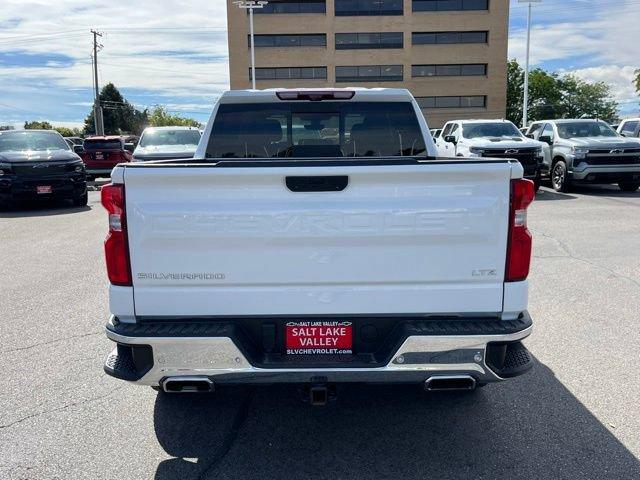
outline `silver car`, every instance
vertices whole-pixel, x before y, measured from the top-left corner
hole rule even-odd
[[[133,161],[136,162],[167,159],[181,159],[193,157],[201,137],[199,129],[195,127],[171,126],[165,127],[149,127],[145,129],[133,154]]]

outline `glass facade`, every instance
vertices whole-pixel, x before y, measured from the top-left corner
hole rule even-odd
[[[327,67],[276,67],[272,68],[266,67],[261,67],[256,69],[256,80],[296,79],[327,79]],[[251,69],[249,69],[249,79],[251,79]]]
[[[423,77],[446,76],[483,76],[487,74],[487,64],[434,64],[432,65],[412,65],[412,77]]]
[[[404,44],[402,32],[376,32],[372,33],[335,33],[335,47],[337,50],[356,49],[378,49],[403,48]]]
[[[432,109],[445,108],[486,108],[486,96],[429,96],[427,97],[416,97],[417,102],[421,108],[428,108]]]
[[[374,16],[397,15],[403,15],[403,0],[335,0],[335,16]]]
[[[442,44],[457,44],[488,43],[488,31],[449,31],[447,32],[412,32],[412,44],[415,45]]]
[[[489,0],[412,0],[412,11],[417,12],[444,11],[460,11],[489,10]]]
[[[272,0],[262,8],[258,9],[254,9],[254,13],[259,14],[283,14],[326,13],[326,0]]]
[[[399,81],[403,80],[403,65],[369,65],[367,66],[336,66],[336,82],[374,82]]]
[[[326,34],[258,34],[254,36],[255,47],[303,47],[326,46]],[[250,47],[250,36],[248,36],[248,44]]]

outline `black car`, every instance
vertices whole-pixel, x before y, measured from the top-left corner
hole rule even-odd
[[[88,200],[85,167],[80,157],[71,150],[62,136],[55,131],[39,130],[24,130],[22,131],[0,131],[0,204],[9,204],[15,201],[34,199],[72,199],[74,206],[85,206]]]

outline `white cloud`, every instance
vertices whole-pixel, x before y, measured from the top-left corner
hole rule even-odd
[[[573,73],[584,80],[592,82],[605,82],[611,85],[613,94],[618,101],[623,102],[636,99],[640,102],[636,93],[633,83],[635,67],[631,66],[627,66],[605,65],[607,66],[592,67],[577,69],[570,72]]]
[[[0,55],[10,53],[0,71],[0,103],[15,107],[14,113],[38,109],[30,103],[29,93],[42,94],[43,90],[55,95],[62,93],[77,92],[74,104],[90,102],[92,98],[82,99],[93,85],[90,56],[92,43],[91,27],[103,31],[103,49],[98,53],[100,84],[112,82],[122,89],[134,89],[154,95],[183,98],[203,97],[203,102],[210,103],[220,91],[228,88],[228,76],[226,22],[226,1],[199,2],[197,6],[185,3],[145,0],[111,2],[107,11],[103,2],[96,0],[62,0],[55,2],[32,0],[3,0],[0,10]]]
[[[531,37],[531,67],[552,63],[560,71],[574,73],[584,80],[605,82],[612,87],[612,92],[624,111],[637,110],[638,96],[632,84],[634,70],[640,67],[640,57],[637,49],[638,25],[640,25],[640,7],[637,0],[625,0],[613,6],[610,1],[569,3],[565,4],[550,1],[534,7],[534,20]],[[526,48],[526,28],[517,28],[510,33],[509,57],[517,59],[523,65]],[[515,10],[516,15],[521,15],[524,10]]]

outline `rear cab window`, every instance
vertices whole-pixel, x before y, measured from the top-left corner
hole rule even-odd
[[[359,102],[323,101],[319,102],[295,102],[240,104],[221,104],[216,114],[206,152],[206,158],[267,158],[290,157],[393,157],[418,155],[426,152],[425,142],[412,102]]]
[[[83,144],[83,148],[86,150],[122,150],[123,148],[122,142],[118,139],[111,139],[107,140],[103,139],[95,139],[97,140],[90,139],[86,139]]]
[[[629,135],[634,135],[640,124],[640,121],[626,121],[623,125],[621,129],[621,133]]]

